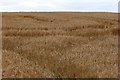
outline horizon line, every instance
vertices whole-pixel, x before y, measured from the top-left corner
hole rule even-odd
[[[116,11],[0,11],[1,12],[90,12],[93,13],[91,12],[100,13],[120,13],[120,12]]]

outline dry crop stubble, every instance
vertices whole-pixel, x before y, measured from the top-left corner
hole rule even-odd
[[[69,77],[90,78],[100,77],[105,78],[110,78],[117,77],[117,68],[118,70],[117,63],[117,54],[118,54],[117,50],[118,42],[117,44],[118,37],[118,33],[119,29],[117,27],[117,14],[111,13],[3,13],[3,58],[3,66],[5,66],[5,69],[3,69],[3,77],[42,77],[49,77],[53,78],[58,77]],[[19,66],[20,64],[20,67],[13,67],[15,68],[9,67],[10,66],[14,66],[12,65]],[[9,59],[13,57],[17,57],[18,58]],[[10,72],[14,69],[13,73]],[[10,63],[8,64],[8,62],[12,62]]]

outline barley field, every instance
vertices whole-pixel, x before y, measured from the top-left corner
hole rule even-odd
[[[117,14],[115,13],[108,13],[82,12],[7,12],[9,13],[5,12],[3,13],[2,14],[2,43],[3,47],[2,52],[3,57],[2,55],[3,75],[2,73],[3,78],[116,78],[118,73],[118,23]]]

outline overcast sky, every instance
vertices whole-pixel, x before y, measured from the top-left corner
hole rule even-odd
[[[117,12],[118,8],[118,1],[120,0],[0,0],[0,12],[11,11],[39,11],[37,12],[41,11],[39,12],[43,11],[41,12],[48,11],[81,11],[79,12],[84,11],[90,12],[88,11],[97,12],[95,11],[100,12]]]

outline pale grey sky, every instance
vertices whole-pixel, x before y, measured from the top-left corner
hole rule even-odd
[[[42,12],[47,11],[81,11],[79,12],[84,11],[90,12],[88,11],[97,12],[95,11],[100,12],[117,12],[118,10],[118,1],[120,0],[0,0],[0,12],[7,11],[13,11],[11,12],[16,11],[39,11],[37,12],[42,11]]]

